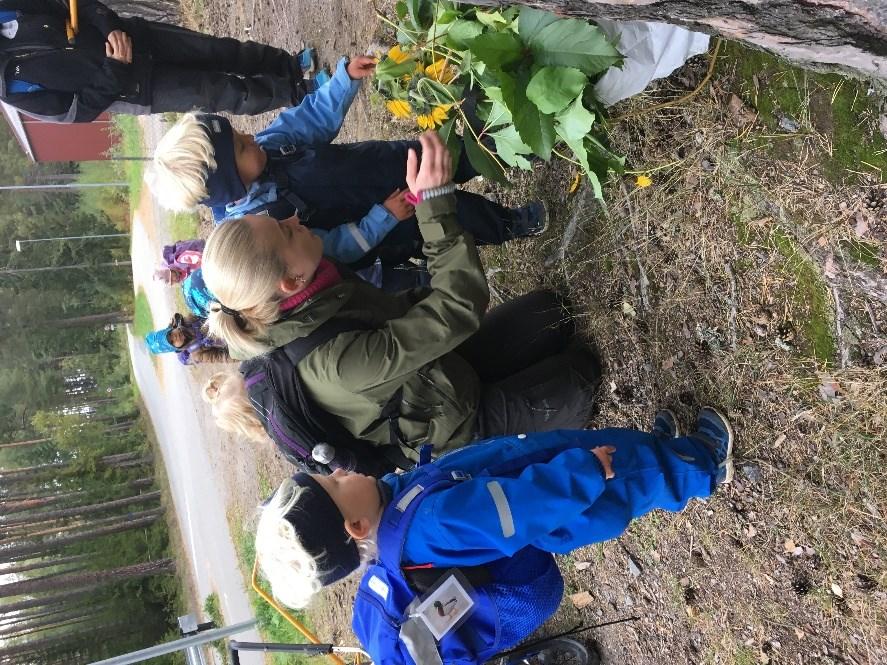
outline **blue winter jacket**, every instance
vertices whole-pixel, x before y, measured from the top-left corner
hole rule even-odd
[[[438,458],[434,464],[447,470],[457,470],[469,474],[472,478],[425,497],[411,523],[404,547],[403,561],[415,564],[432,564],[437,567],[479,565],[510,555],[529,545],[549,552],[564,553],[588,544],[615,538],[623,532],[631,520],[656,508],[679,512],[692,497],[709,497],[716,484],[717,467],[703,444],[686,437],[660,442],[649,434],[633,430],[612,428],[594,431],[570,430],[502,437],[461,448]],[[605,481],[600,463],[589,449],[603,445],[617,446],[612,460],[616,478]],[[411,473],[386,475],[381,481],[394,497],[410,483]]]
[[[324,144],[331,143],[337,136],[348,110],[360,87],[360,82],[351,79],[346,70],[347,61],[343,58],[338,64],[335,73],[329,83],[306,97],[299,105],[285,110],[264,130],[255,135],[256,142],[265,150],[275,150],[284,146]],[[359,223],[346,223],[329,230],[311,228],[323,241],[324,255],[344,263],[354,263],[376,246],[399,222],[382,204],[375,204]],[[220,209],[214,208],[213,213],[217,221],[241,217],[257,207],[277,199],[277,186],[274,182],[260,180],[252,184],[245,197]]]

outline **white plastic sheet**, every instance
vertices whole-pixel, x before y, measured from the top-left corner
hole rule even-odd
[[[595,93],[605,107],[643,91],[652,80],[665,77],[684,64],[690,57],[706,52],[709,45],[709,36],[669,24],[638,21],[620,22],[602,19],[595,21],[610,39],[618,38],[618,49],[625,56],[623,68],[611,67],[595,85]]]

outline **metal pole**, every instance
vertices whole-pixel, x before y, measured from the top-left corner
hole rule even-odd
[[[88,235],[61,237],[40,238],[16,240],[15,245],[17,251],[22,252],[21,244],[45,241],[59,241],[85,239],[100,238],[122,237],[129,236],[129,233],[117,233],[115,234],[108,234]]]
[[[145,661],[155,657],[181,650],[194,645],[200,645],[241,632],[251,629],[256,625],[255,619],[230,626],[203,632],[174,641],[104,660],[91,663],[90,665],[123,665]]]
[[[0,191],[7,190],[63,190],[85,188],[107,187],[128,186],[129,182],[108,182],[106,183],[81,183],[59,184],[20,185],[6,185],[0,186]]]
[[[26,273],[39,272],[58,270],[81,269],[87,269],[101,267],[126,266],[132,265],[131,261],[122,261],[117,261],[94,264],[79,264],[64,266],[56,266],[33,268],[12,269],[0,270],[0,276],[5,275],[10,275]]]

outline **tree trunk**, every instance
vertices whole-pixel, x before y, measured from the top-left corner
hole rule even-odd
[[[51,596],[47,596],[27,599],[2,605],[2,612],[9,613],[41,607],[57,607],[59,603],[69,602],[76,599],[80,599],[85,597],[91,595],[92,591],[88,589],[80,589],[76,590],[71,590]]]
[[[149,20],[180,24],[181,18],[181,9],[180,0],[105,0],[106,5],[122,16],[136,16]]]
[[[50,327],[61,329],[76,327],[95,326],[105,324],[124,324],[132,322],[132,316],[124,311],[87,315],[63,319],[50,320],[39,322],[35,322],[35,326]]]
[[[29,571],[44,568],[69,565],[75,563],[79,563],[90,559],[92,554],[79,554],[51,559],[42,559],[36,562],[0,567],[0,575],[19,574]],[[0,614],[5,610],[0,607]]]
[[[11,519],[0,517],[0,527],[5,527],[49,521],[74,516],[86,515],[113,509],[137,503],[142,503],[159,499],[161,493],[159,489],[155,491],[100,503],[52,511],[48,511]]]
[[[0,444],[0,449],[12,448],[17,447],[28,446],[46,442],[50,441],[52,439],[49,437],[43,437],[45,438],[40,438],[10,442]]]
[[[100,528],[92,529],[75,534],[49,539],[39,542],[27,542],[0,548],[0,557],[10,556],[18,556],[40,552],[46,552],[59,549],[75,543],[150,525],[162,514],[162,510],[154,510],[139,514],[144,516]]]
[[[27,594],[40,593],[56,588],[82,588],[88,586],[93,589],[125,580],[140,578],[160,574],[172,574],[175,570],[175,565],[172,559],[160,559],[107,570],[98,570],[58,576],[50,576],[20,580],[6,584],[0,586],[0,597],[9,597]]]
[[[772,52],[802,66],[846,72],[857,77],[878,79],[881,86],[887,88],[887,3],[878,0],[540,0],[514,0],[518,4],[524,4],[566,15],[595,19],[601,17],[623,20],[645,20],[678,24],[694,30],[724,37]],[[472,4],[499,5],[498,0],[481,0]]]

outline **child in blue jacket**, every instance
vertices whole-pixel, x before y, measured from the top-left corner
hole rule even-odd
[[[203,330],[205,319],[194,316],[185,317],[176,311],[167,327],[149,332],[145,337],[146,344],[150,353],[154,354],[169,353],[176,353],[179,361],[184,365],[190,365],[206,363],[232,362],[226,346],[223,342],[208,337]]]
[[[187,114],[161,140],[155,152],[153,171],[148,180],[163,206],[178,210],[192,208],[199,203],[211,207],[216,221],[264,212],[281,221],[295,215],[324,239],[324,255],[358,269],[372,265],[379,256],[386,265],[398,265],[421,255],[421,239],[412,206],[406,200],[405,167],[408,148],[418,148],[417,141],[370,141],[348,144],[332,144],[363,78],[373,73],[374,59],[364,56],[340,60],[332,80],[304,99],[299,106],[284,110],[270,126],[253,137],[233,130],[228,120],[220,116]],[[479,244],[501,244],[509,239],[540,234],[545,228],[545,210],[541,203],[510,210],[471,192],[458,191],[459,220]],[[462,153],[454,180],[460,184],[477,175]]]
[[[292,607],[304,607],[318,590],[347,576],[376,559],[376,553],[392,550],[379,527],[398,512],[413,518],[407,523],[399,558],[402,569],[457,568],[496,564],[529,548],[564,554],[578,547],[618,537],[633,520],[657,508],[679,512],[692,497],[708,497],[719,483],[731,481],[733,434],[729,422],[716,409],[702,408],[692,434],[679,438],[675,415],[666,410],[657,414],[652,434],[617,428],[594,431],[567,430],[503,437],[455,450],[430,464],[454,480],[437,491],[411,483],[414,475],[425,472],[426,466],[401,475],[390,474],[379,480],[340,470],[329,476],[298,474],[284,483],[266,503],[259,520],[256,539],[257,559],[277,598]],[[356,613],[354,630],[376,663],[403,662],[384,651],[393,647],[366,629],[367,624]],[[360,593],[376,598],[377,607],[392,601],[384,584],[364,578]]]

